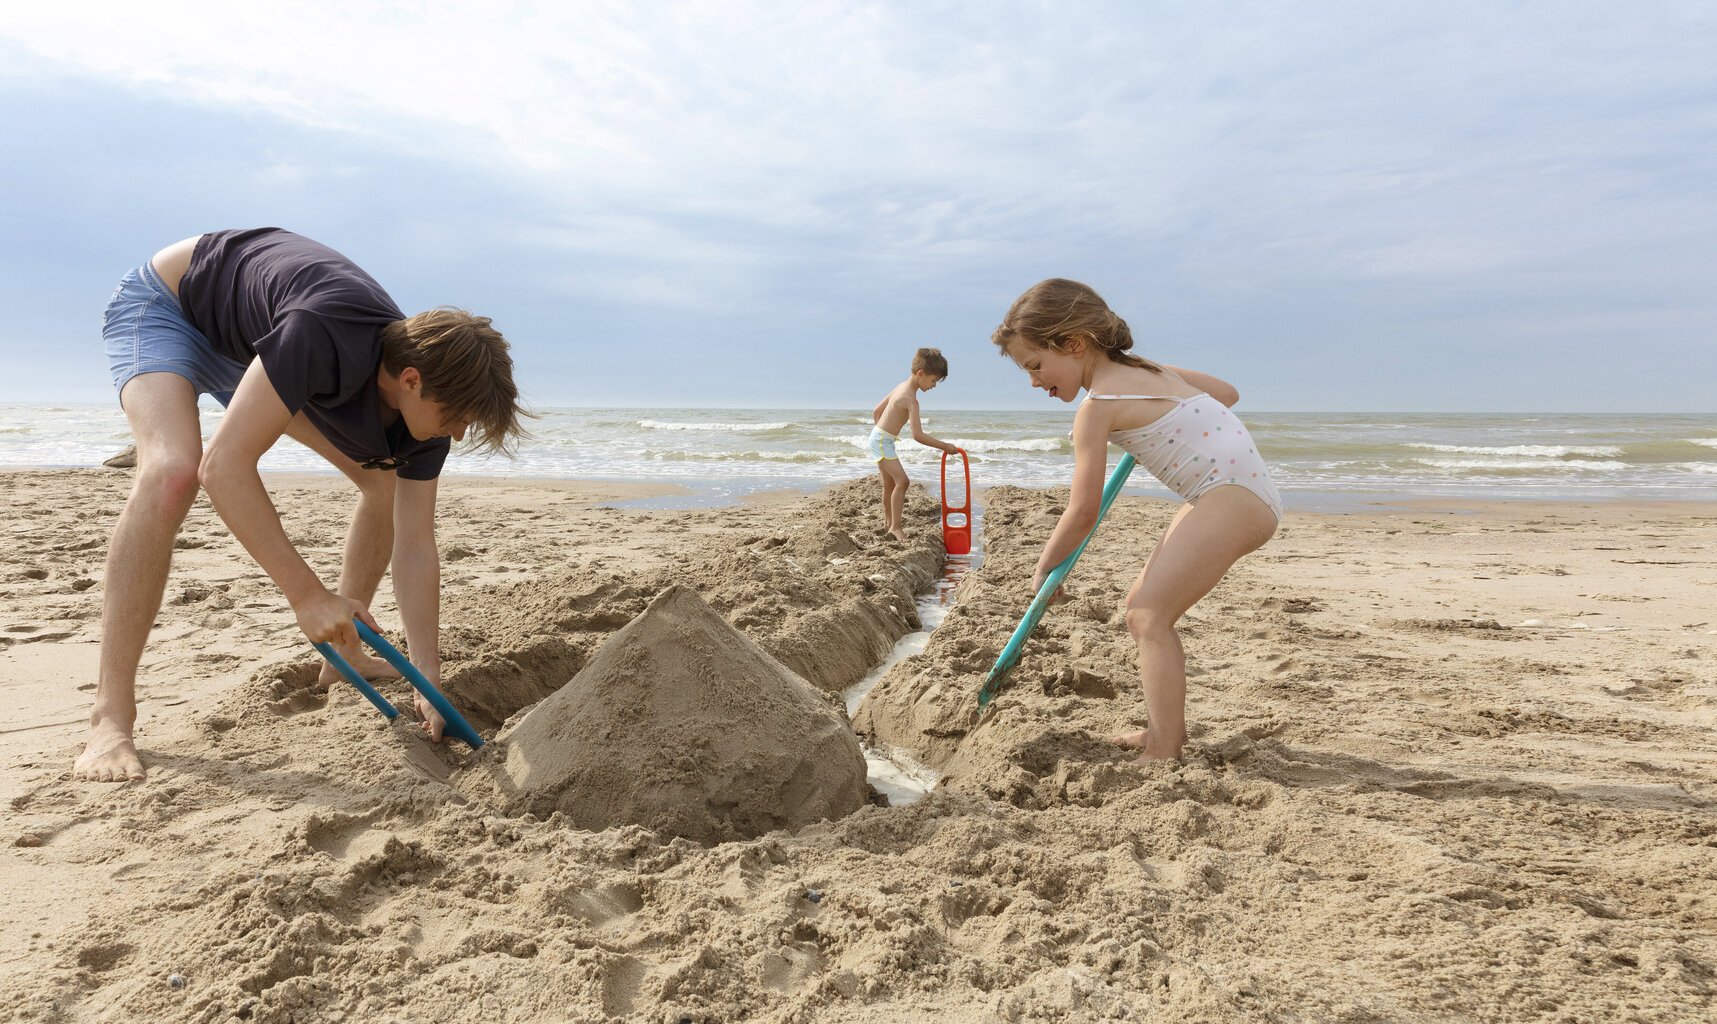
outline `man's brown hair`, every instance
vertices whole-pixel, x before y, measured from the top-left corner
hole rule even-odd
[[[519,439],[528,435],[519,420],[531,415],[520,407],[509,344],[489,319],[460,309],[442,307],[385,325],[379,335],[383,348],[383,362],[389,373],[397,376],[407,368],[416,368],[422,376],[424,397],[440,404],[452,414],[471,417],[472,444],[475,448],[511,455]]]
[[[937,348],[920,348],[915,354],[911,368],[913,373],[926,372],[940,379],[945,379],[948,374],[948,364],[946,359]]]

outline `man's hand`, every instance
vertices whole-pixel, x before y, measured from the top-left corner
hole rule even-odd
[[[313,643],[330,643],[349,649],[357,647],[359,639],[352,621],[355,616],[379,633],[379,627],[364,604],[321,588],[318,592],[293,606],[299,627]]]
[[[422,693],[415,693],[415,708],[420,724],[432,742],[441,742],[445,727],[445,721]],[[440,687],[439,668],[417,666],[425,677],[438,691]]]

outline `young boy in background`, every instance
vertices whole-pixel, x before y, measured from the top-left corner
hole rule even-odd
[[[948,363],[937,348],[920,348],[914,356],[909,377],[894,388],[873,410],[874,425],[867,442],[868,450],[877,463],[882,478],[885,531],[903,541],[907,538],[902,523],[905,494],[909,482],[897,455],[896,447],[902,427],[910,421],[913,437],[918,443],[950,453],[958,451],[955,446],[931,436],[921,427],[918,392],[931,390],[948,375]]]

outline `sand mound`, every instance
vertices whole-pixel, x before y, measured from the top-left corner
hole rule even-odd
[[[563,813],[575,826],[593,831],[631,823],[712,845],[849,814],[868,803],[862,751],[841,710],[728,623],[691,589],[669,588],[601,646],[581,672],[500,737],[488,773],[513,813]]]

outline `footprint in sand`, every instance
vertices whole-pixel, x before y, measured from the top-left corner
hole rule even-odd
[[[269,685],[269,692],[273,698],[270,704],[271,709],[282,715],[292,715],[322,708],[327,704],[328,687],[319,682],[319,665],[314,662],[301,662],[279,670]]]

